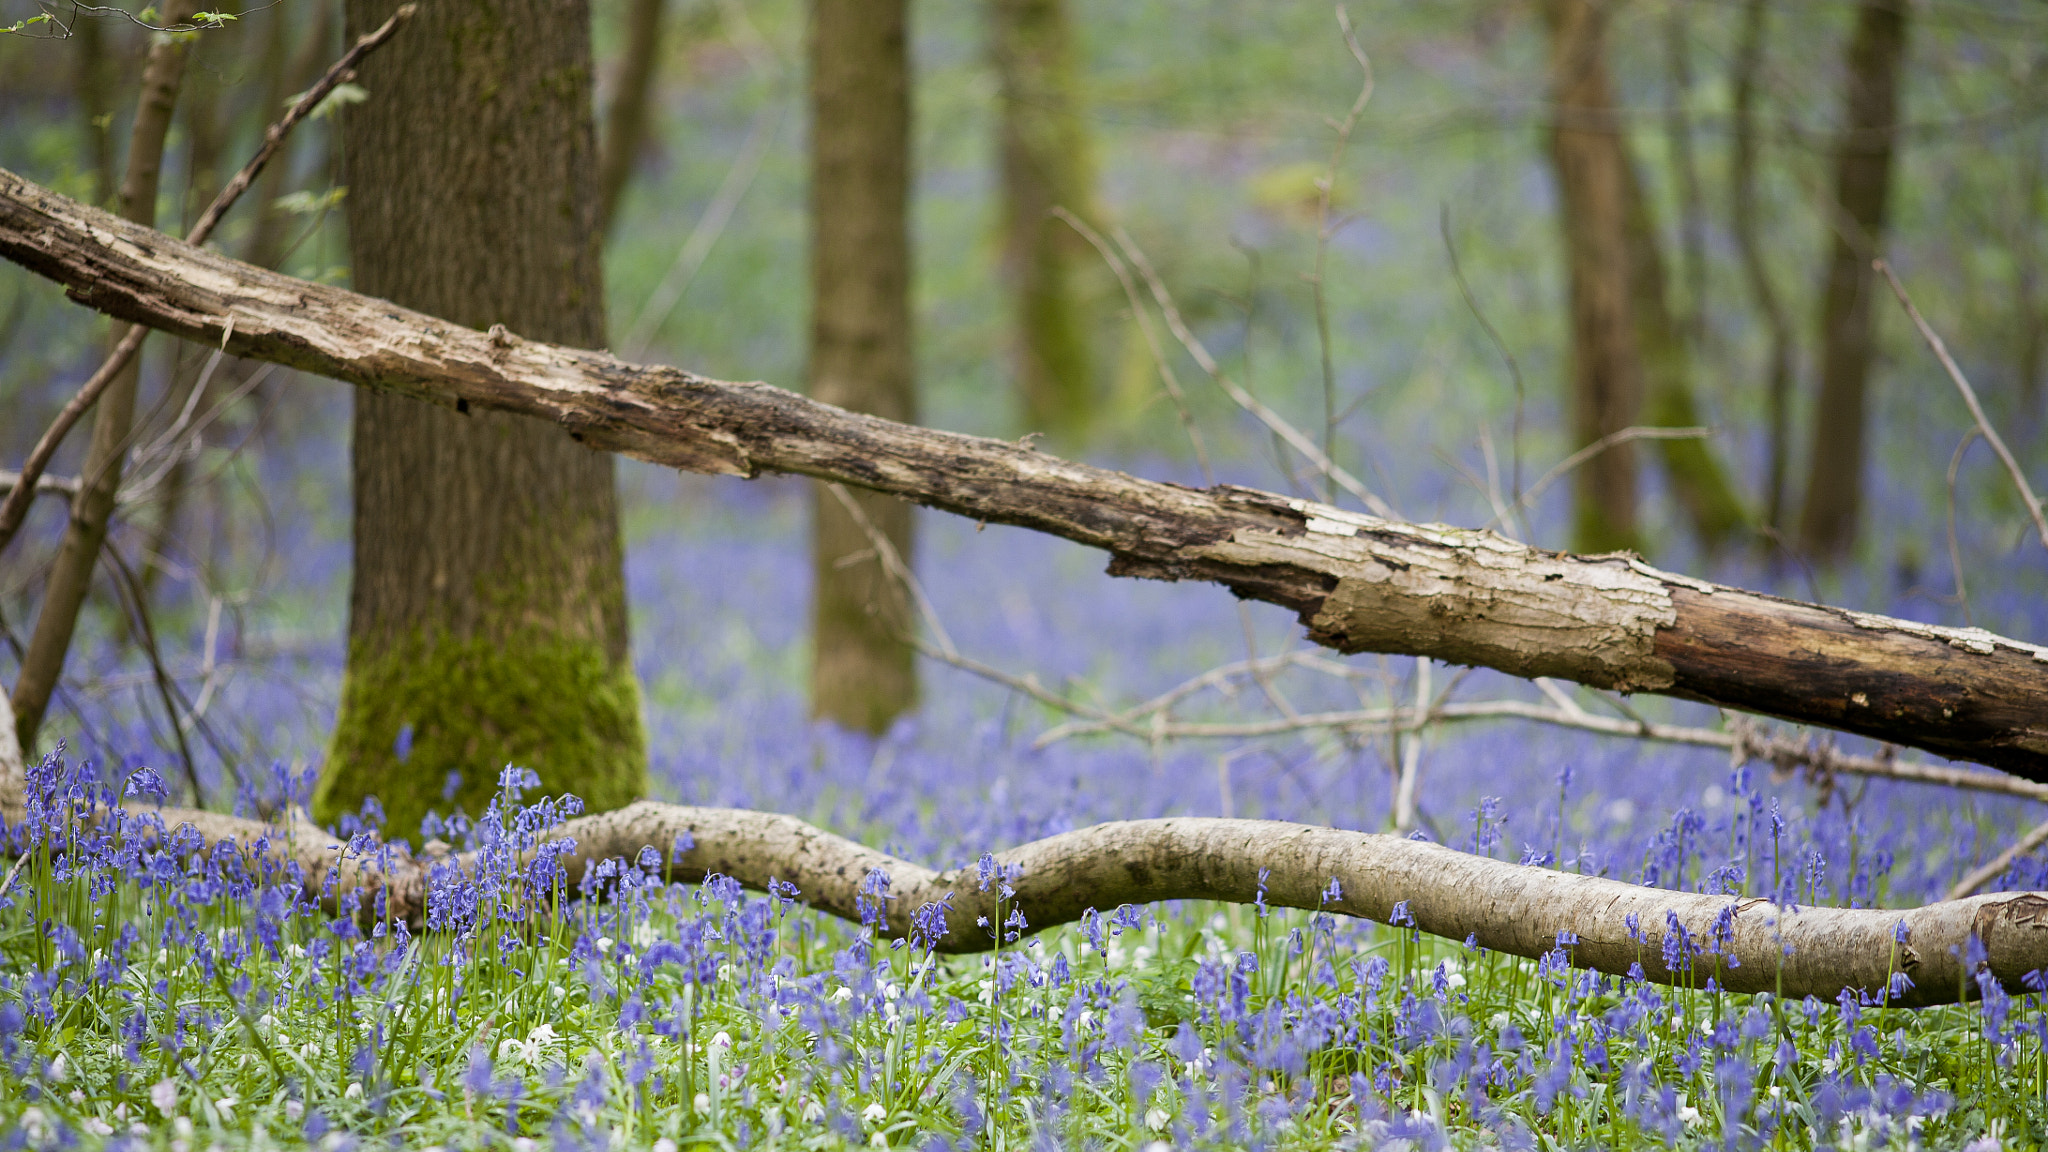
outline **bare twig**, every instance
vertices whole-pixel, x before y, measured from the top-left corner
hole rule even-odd
[[[378,28],[360,38],[314,86],[306,91],[279,122],[270,126],[257,153],[221,190],[185,237],[189,244],[204,244],[229,208],[238,200],[282,146],[287,136],[334,88],[353,75],[354,66],[383,43],[415,13],[415,5],[408,4],[400,8]],[[125,334],[95,373],[61,410],[30,453],[13,490],[0,505],[0,552],[4,550],[17,534],[34,494],[34,486],[68,433],[136,356],[150,330],[137,324]]]
[[[1964,898],[1975,894],[1988,884],[2002,876],[2021,858],[2048,843],[2048,820],[2037,825],[1998,856],[1967,875],[1949,890],[1945,898],[1951,900]]]
[[[653,293],[637,315],[620,347],[623,358],[638,361],[677,307],[747,193],[786,114],[787,105],[778,99],[758,111],[739,153]]]
[[[17,534],[39,485],[41,477],[68,433],[130,363],[151,331],[138,324],[128,330],[103,363],[62,409],[34,446],[5,501],[0,503],[0,551],[4,551]]]
[[[61,495],[68,497],[75,496],[80,486],[79,478],[52,476],[46,473],[36,478],[34,496]],[[20,473],[0,471],[0,489],[12,489],[20,484]]]
[[[1376,515],[1397,520],[1399,515],[1355,476],[1335,464],[1311,439],[1229,377],[1185,322],[1167,288],[1142,251],[1122,228],[1114,231],[1114,239],[1148,287],[1170,331],[1198,365],[1234,401],[1309,461],[1316,469],[1358,499]]]
[[[1150,313],[1141,300],[1126,264],[1100,233],[1064,207],[1054,207],[1050,214],[1066,223],[1091,244],[1118,279],[1167,393],[1190,442],[1206,484],[1214,485],[1215,478],[1204,440],[1195,421],[1185,393],[1154,329]]]
[[[1947,542],[1955,586],[1955,595],[1963,610],[1966,625],[1974,625],[1960,553],[1957,528],[1956,489],[1960,466],[1971,444],[1982,435],[1981,430],[1973,428],[1966,434],[1953,453],[1946,477],[1947,517]]]
[[[1580,449],[1552,468],[1530,486],[1517,502],[1517,508],[1530,508],[1548,487],[1598,455],[1620,444],[1638,440],[1672,440],[1705,438],[1713,434],[1712,429],[1701,427],[1667,428],[1631,426],[1610,433]],[[1485,527],[1496,527],[1497,518]]]
[[[1944,368],[1968,407],[1979,431],[1997,454],[2014,482],[2033,521],[2043,547],[2048,549],[2048,515],[2044,515],[2042,501],[2034,492],[2017,460],[1990,423],[1973,389],[1950,354],[1941,338],[1924,319],[1891,267],[1884,259],[1873,260],[1873,267],[1883,275],[1922,337]]]

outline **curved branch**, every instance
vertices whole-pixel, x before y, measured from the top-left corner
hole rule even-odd
[[[1564,950],[1573,965],[1620,976],[1636,965],[1651,982],[1700,986],[1711,976],[1725,990],[1832,999],[1848,988],[1906,1007],[1951,1002],[1977,992],[1964,959],[1972,934],[1985,944],[1991,974],[2016,993],[2025,974],[2048,966],[2048,894],[2003,892],[1906,909],[1781,908],[1767,900],[1677,892],[1509,863],[1405,838],[1272,821],[1176,818],[1106,823],[1032,842],[993,856],[1015,891],[1007,900],[972,867],[939,871],[901,860],[783,814],[646,802],[566,822],[547,835],[575,844],[560,860],[573,887],[598,860],[638,860],[649,846],[663,857],[668,880],[694,883],[719,874],[761,891],[777,880],[815,909],[857,923],[876,890],[875,872],[885,873],[886,935],[909,936],[919,911],[943,902],[948,930],[937,942],[939,952],[972,953],[995,947],[990,928],[1019,910],[1031,934],[1122,905],[1189,899],[1265,904],[1390,922],[1403,910],[1423,932],[1530,959],[1554,952],[1562,932],[1578,938]],[[356,856],[294,809],[280,827],[203,811],[129,809],[131,820],[193,825],[207,842],[235,842],[299,862],[307,893],[334,909],[351,889],[382,890],[388,915],[419,922],[436,860],[417,861],[391,850]],[[1665,939],[1681,929],[1685,947],[1675,944],[1668,964]],[[472,875],[476,860],[464,855],[454,863]]]
[[[264,271],[115,218],[0,170],[0,255],[64,285],[79,303],[244,355],[450,406],[496,408],[552,422],[586,445],[692,471],[752,476],[770,470],[859,485],[974,519],[1019,525],[1110,552],[1112,575],[1211,581],[1298,613],[1314,641],[1337,651],[1406,654],[1613,689],[1656,692],[1833,728],[2048,780],[2048,648],[1973,629],[1949,629],[1763,595],[1657,570],[1628,555],[1578,556],[1530,548],[1489,532],[1393,521],[1228,485],[1196,490],[1059,459],[1022,446],[857,415],[761,384],[736,384],[525,340],[505,330],[480,333],[368,297]]]

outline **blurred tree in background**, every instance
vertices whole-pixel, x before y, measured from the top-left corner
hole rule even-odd
[[[911,90],[908,0],[813,0],[808,37],[812,126],[810,392],[821,401],[899,421],[917,421],[910,306],[911,257],[909,233]],[[869,534],[878,533],[907,565],[912,562],[914,542],[911,508],[893,497],[864,491],[850,492],[851,508],[821,486],[813,495],[814,644],[811,689],[813,714],[853,729],[880,733],[918,700],[915,655],[906,635],[915,626],[899,584],[893,579]]]
[[[1906,0],[1865,0],[1858,7],[1844,74],[1843,116],[1835,153],[1831,199],[1821,206],[1832,241],[1821,298],[1819,376],[1805,501],[1800,527],[1800,545],[1810,556],[1823,561],[1839,560],[1857,540],[1865,484],[1869,378],[1876,353],[1874,323],[1883,288],[1870,264],[1885,251],[1909,22]]]
[[[1469,525],[1497,519],[1539,545],[1637,548],[1661,565],[1785,592],[1995,627],[2017,609],[1963,596],[1960,574],[2013,557],[2018,508],[1980,444],[1957,459],[1955,560],[1945,541],[1957,403],[1868,266],[1881,253],[1897,267],[2031,470],[2041,468],[2048,367],[2048,13],[2031,0],[1697,4],[1668,0],[1348,5],[1379,85],[1333,171],[1331,126],[1354,100],[1360,77],[1326,4],[1228,1],[843,5],[811,0],[595,0],[594,8],[415,26],[294,142],[221,229],[221,250],[517,334],[594,344],[647,324],[641,356],[728,378],[810,386],[837,403],[984,435],[1044,431],[1070,453],[1192,483],[1203,479],[1162,375],[1173,372],[1219,479],[1323,496],[1326,481],[1209,381],[1139,285],[1151,339],[1102,260],[1047,208],[1125,228],[1220,371],[1337,455],[1405,515]],[[275,727],[206,713],[199,683],[257,652],[337,651],[308,664],[299,707],[324,732],[341,692],[338,651],[351,601],[399,633],[463,600],[451,636],[491,635],[514,616],[573,643],[589,762],[637,767],[616,554],[598,462],[542,438],[504,451],[548,479],[417,459],[349,503],[341,392],[225,360],[200,390],[210,351],[155,339],[140,368],[129,436],[67,444],[56,472],[160,477],[111,506],[111,552],[132,562],[188,697],[176,706],[133,703],[149,671],[109,562],[48,579],[72,525],[50,498],[0,564],[0,677],[48,684],[44,747],[119,704],[153,717],[146,739],[274,749]],[[806,558],[784,564],[791,649],[742,622],[733,644],[818,715],[863,732],[884,729],[919,701],[905,612],[859,523],[826,493]],[[69,38],[0,37],[0,163],[70,194],[115,203],[152,38],[124,16],[65,16]],[[155,219],[179,225],[340,47],[341,3],[291,0],[185,39],[189,73],[166,132]],[[12,468],[105,349],[101,324],[10,267],[0,271],[0,467]],[[437,697],[345,710],[334,747],[444,803]],[[711,487],[670,502],[647,469],[625,465],[625,534],[635,547],[729,514]],[[955,561],[898,502],[854,494],[868,522],[937,584]],[[716,719],[719,689],[643,650],[649,697],[673,714]],[[584,540],[568,575],[516,542],[512,568],[485,559],[547,507]],[[493,421],[394,404],[385,450],[489,430]],[[1532,478],[1622,428],[1694,427],[1711,436],[1618,443],[1529,495]],[[220,407],[161,471],[134,462],[182,412]],[[476,760],[527,758],[504,718],[481,717]],[[433,595],[382,594],[380,548]],[[24,656],[76,595],[77,638]],[[809,507],[793,495],[760,527],[803,537]],[[55,672],[68,649],[90,669],[128,660],[123,676]],[[498,76],[538,86],[517,115]],[[549,42],[498,56],[514,25]],[[28,0],[0,0],[0,25],[29,16]],[[1050,609],[990,601],[1006,622]],[[607,236],[601,288],[591,235]]]
[[[1050,214],[1061,207],[1086,219],[1096,218],[1094,159],[1085,119],[1070,18],[1065,0],[991,0],[988,6],[990,50],[999,84],[1000,156],[1005,274],[1012,297],[1015,372],[1026,430],[1043,432],[1068,449],[1082,444],[1103,400],[1091,338],[1104,300],[1086,290],[1095,261],[1082,237]]]

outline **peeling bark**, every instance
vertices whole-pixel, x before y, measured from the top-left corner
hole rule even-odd
[[[948,929],[936,949],[960,955],[994,948],[989,928],[1019,909],[1034,933],[1123,905],[1187,898],[1265,904],[1390,922],[1401,902],[1420,931],[1521,957],[1536,958],[1557,949],[1560,932],[1577,935],[1567,957],[1577,966],[1621,976],[1637,964],[1651,982],[1701,987],[1710,976],[1727,990],[1834,999],[1845,988],[1881,997],[1899,971],[1913,982],[1887,1001],[1904,1007],[1948,1003],[1977,995],[1964,959],[1972,934],[1985,943],[1990,973],[2016,994],[2026,973],[2048,966],[2048,895],[2000,892],[1903,910],[1781,907],[1763,899],[1685,893],[1509,863],[1400,837],[1272,821],[1182,817],[1106,823],[1040,840],[995,855],[1016,894],[999,902],[999,887],[982,887],[976,866],[937,871],[887,855],[785,814],[644,802],[567,822],[548,834],[575,844],[560,860],[572,888],[597,861],[638,858],[644,846],[662,854],[667,880],[693,883],[722,874],[760,891],[772,880],[794,885],[801,900],[820,911],[858,923],[876,871],[887,874],[885,935],[907,937],[920,908],[944,902]],[[281,827],[207,812],[134,807],[129,817],[192,824],[209,843],[234,842],[299,862],[308,894],[334,909],[349,890],[382,890],[388,915],[419,923],[436,858],[348,856],[341,841],[313,826],[295,809]],[[1668,967],[1664,946],[1675,920],[1687,944]],[[475,859],[455,856],[452,863],[471,873]]]
[[[504,410],[556,423],[585,445],[696,472],[753,476],[765,471],[800,474],[879,490],[970,518],[1020,525],[1110,552],[1112,574],[1210,581],[1297,612],[1318,642],[1338,650],[1411,654],[1627,690],[1651,691],[1822,725],[2048,780],[2048,648],[1973,629],[1945,629],[1743,591],[1660,571],[1629,555],[1577,556],[1529,548],[1486,532],[1394,522],[1243,488],[1188,489],[1052,457],[1014,444],[917,427],[841,410],[764,384],[728,384],[671,368],[628,365],[608,355],[527,341],[500,327],[484,334],[367,297],[247,266],[80,204],[0,170],[0,254],[64,285],[77,302],[242,355],[456,408]]]

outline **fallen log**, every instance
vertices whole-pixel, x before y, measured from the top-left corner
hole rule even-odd
[[[1020,525],[1108,551],[1113,575],[1209,581],[1298,613],[1314,641],[1337,651],[1406,654],[1625,691],[1658,693],[1847,731],[2048,781],[2048,648],[1975,629],[1943,628],[1756,593],[1660,571],[1629,555],[1579,556],[1527,547],[1490,532],[1397,522],[1238,487],[1197,490],[1059,459],[1016,444],[915,427],[843,411],[761,383],[732,383],[522,339],[500,327],[481,333],[372,298],[258,269],[113,217],[0,169],[0,255],[63,285],[74,300],[112,315],[260,359],[453,407],[502,409],[553,422],[584,444],[683,469],[751,477],[770,470],[856,484],[978,520]]]
[[[565,822],[544,835],[574,846],[557,859],[572,890],[600,860],[638,861],[652,847],[667,881],[696,883],[718,874],[757,890],[775,889],[847,922],[876,922],[878,932],[960,954],[990,951],[1014,910],[1024,921],[1002,943],[1126,905],[1185,899],[1254,903],[1371,919],[1529,959],[1558,954],[1577,967],[1698,989],[1712,978],[1722,989],[1834,1000],[1845,989],[1901,1007],[1951,1003],[1979,995],[1967,943],[1974,935],[1985,948],[1984,968],[2010,992],[2023,993],[2026,974],[2048,967],[2048,894],[2001,892],[1903,910],[1778,906],[1767,900],[1677,892],[1496,860],[1397,836],[1259,820],[1176,818],[1104,823],[993,854],[994,880],[982,866],[938,871],[887,855],[785,814],[645,802]],[[475,856],[416,859],[383,847],[353,854],[294,808],[279,826],[209,812],[132,806],[125,811],[131,844],[143,820],[173,832],[189,822],[208,844],[235,842],[298,862],[307,896],[334,911],[351,891],[383,895],[383,914],[419,925],[433,884],[447,885],[450,865],[475,878]],[[945,931],[934,940],[929,915],[943,906]],[[367,919],[378,902],[367,898],[358,907]]]

